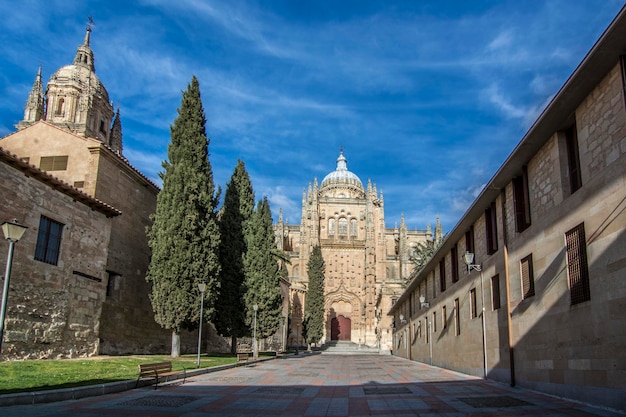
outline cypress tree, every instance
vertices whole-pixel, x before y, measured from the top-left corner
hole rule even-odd
[[[305,303],[304,314],[303,330],[307,343],[310,344],[319,342],[323,336],[324,324],[324,281],[325,265],[320,246],[315,246],[307,263],[308,287]]]
[[[235,354],[237,345],[237,337],[246,336],[248,329],[245,322],[242,292],[245,275],[243,259],[247,249],[246,237],[249,233],[251,218],[254,212],[255,199],[251,182],[243,161],[239,160],[225,191],[224,203],[219,221],[221,241],[220,246],[220,263],[222,268],[220,276],[220,292],[217,300],[216,313],[213,322],[220,334],[231,337],[231,352]]]
[[[146,279],[153,284],[150,297],[156,320],[162,327],[172,331],[172,357],[180,355],[180,333],[181,329],[194,330],[198,325],[200,305],[198,284],[204,282],[207,286],[204,296],[204,316],[212,317],[218,287],[219,261],[218,257],[219,233],[216,216],[216,207],[219,197],[219,189],[216,193],[208,151],[209,140],[205,130],[206,120],[201,100],[198,80],[194,76],[186,91],[183,92],[181,106],[178,110],[178,115],[170,129],[171,141],[168,147],[168,161],[163,162],[164,171],[160,174],[164,185],[157,198],[156,213],[152,216],[153,224],[148,229],[149,246],[153,252]]]
[[[280,290],[280,276],[270,209],[268,200],[265,196],[258,204],[252,219],[247,251],[244,257],[244,265],[246,273],[244,285],[245,289],[244,298],[247,326],[252,330],[254,316],[253,305],[258,304],[257,319],[257,338],[263,338],[273,335],[278,329],[280,325],[282,306],[282,298]]]

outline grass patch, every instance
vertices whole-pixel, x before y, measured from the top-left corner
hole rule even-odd
[[[137,378],[139,364],[167,361],[172,361],[173,370],[196,369],[197,355],[183,355],[175,360],[168,355],[133,355],[131,356],[100,356],[76,359],[44,360],[35,360],[0,362],[0,394],[74,387],[133,379]],[[201,368],[217,366],[236,362],[236,358],[230,355],[202,355],[200,364]]]

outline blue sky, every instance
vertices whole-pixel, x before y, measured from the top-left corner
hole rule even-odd
[[[210,158],[217,184],[225,187],[239,157],[246,162],[257,197],[268,196],[275,219],[280,207],[290,224],[300,223],[302,190],[317,176],[318,181],[335,168],[335,161],[342,146],[350,168],[365,184],[370,178],[384,194],[387,226],[398,223],[403,212],[409,229],[423,229],[439,215],[445,231],[450,230],[622,7],[623,0],[410,1],[291,1],[254,1],[150,0],[128,1],[8,0],[0,3],[3,27],[0,33],[0,137],[10,133],[20,118],[39,65],[43,66],[44,82],[60,67],[71,63],[85,31],[88,15],[95,21],[91,44],[96,60],[96,73],[107,88],[111,99],[121,108],[125,155],[134,166],[156,181],[166,155],[170,129],[182,95],[193,74],[198,77],[207,118]]]

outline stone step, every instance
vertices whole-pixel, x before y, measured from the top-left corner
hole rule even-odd
[[[348,341],[334,341],[330,342],[327,342],[321,349],[322,354],[331,354],[354,355],[371,355],[373,354],[378,355],[380,350],[374,347],[370,347],[366,345],[361,345]]]

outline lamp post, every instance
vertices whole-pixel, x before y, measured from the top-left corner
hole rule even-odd
[[[474,260],[474,254],[470,252],[466,252],[464,256],[464,260],[470,273],[472,269],[480,272],[480,278],[481,300],[482,309],[481,322],[482,327],[483,349],[484,373],[484,378],[487,379],[487,350],[486,333],[485,310],[484,294],[483,283],[483,275],[482,268],[480,264],[473,264]]]
[[[28,227],[18,224],[16,218],[11,222],[6,222],[2,223],[1,227],[5,237],[5,239],[9,241],[9,248],[5,272],[0,313],[0,353],[1,351],[3,338],[5,317],[6,313],[8,295],[11,270],[15,243],[19,241]]]
[[[197,368],[201,367],[200,366],[201,343],[202,329],[203,307],[204,291],[205,293],[206,288],[206,284],[203,282],[198,284],[198,288],[200,292],[201,298],[201,304],[199,322],[198,346],[197,353]]]
[[[253,357],[255,360],[258,359],[258,348],[256,334],[257,320],[257,316],[258,306],[256,303],[253,305],[254,315],[254,319],[253,340]]]

